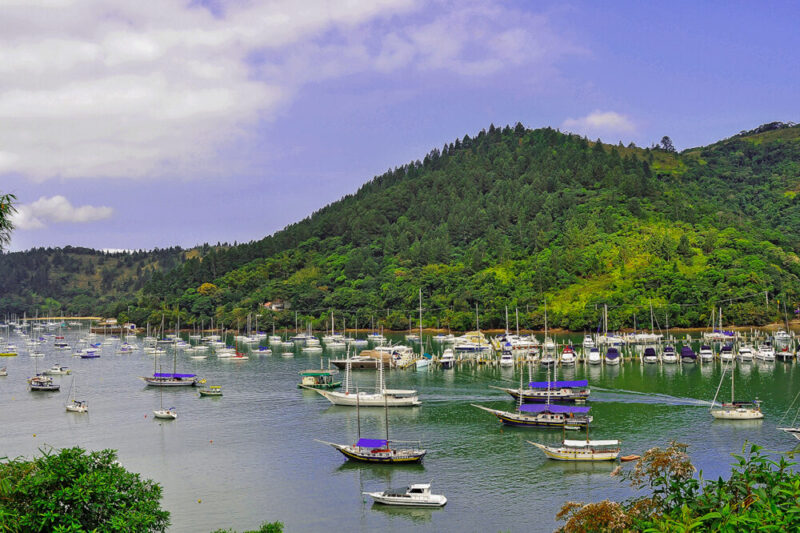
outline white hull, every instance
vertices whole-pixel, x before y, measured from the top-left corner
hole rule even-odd
[[[761,411],[750,408],[723,408],[719,409],[712,409],[711,414],[715,419],[738,420],[747,420],[762,419],[764,415]]]
[[[384,493],[378,492],[365,492],[362,494],[372,497],[375,502],[388,505],[411,507],[443,507],[447,502],[446,496],[441,495],[429,495],[425,498],[409,496],[384,496]]]
[[[157,410],[153,411],[155,418],[164,419],[177,419],[177,414],[173,411],[167,409],[165,410]]]
[[[531,444],[542,450],[546,456],[552,459],[564,461],[611,461],[616,460],[620,453],[619,449],[599,451],[584,448],[556,447],[550,447],[535,442],[527,441]]]
[[[415,390],[396,390],[386,389],[384,393],[367,393],[363,392],[353,393],[334,391],[326,391],[318,389],[312,389],[329,400],[332,404],[341,406],[382,407],[408,407],[421,405]]]

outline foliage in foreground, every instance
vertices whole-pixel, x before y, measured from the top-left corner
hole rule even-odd
[[[556,517],[567,522],[558,530],[564,533],[624,531],[680,532],[697,531],[745,532],[750,531],[797,531],[800,527],[800,474],[792,467],[797,463],[789,462],[783,455],[776,461],[762,453],[762,447],[754,445],[744,449],[742,455],[736,455],[730,478],[726,480],[705,481],[701,475],[694,477],[695,470],[686,453],[687,445],[673,442],[665,449],[657,448],[649,449],[630,472],[621,474],[637,489],[649,489],[651,494],[619,503],[607,500],[588,504],[567,502]],[[619,467],[612,475],[620,474]]]
[[[169,512],[159,508],[162,491],[160,485],[150,480],[142,480],[139,475],[128,471],[116,461],[116,452],[109,449],[90,453],[78,447],[58,451],[42,450],[42,456],[29,460],[22,458],[0,462],[0,532],[44,532],[111,531],[154,532],[165,531],[169,524]]]

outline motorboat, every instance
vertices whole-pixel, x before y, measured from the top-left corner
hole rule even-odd
[[[198,390],[200,397],[219,397],[223,396],[222,386],[216,385],[211,385],[211,386]]]
[[[454,367],[455,361],[455,357],[453,349],[447,348],[442,354],[439,361],[441,368],[446,369],[450,369]]]
[[[48,376],[42,375],[38,375],[28,380],[29,386],[31,391],[43,391],[54,392],[60,390],[60,384],[54,383],[52,379]]]
[[[697,355],[689,345],[684,345],[681,349],[681,353],[680,355],[682,364],[689,364],[696,363],[697,359]]]
[[[644,350],[642,357],[643,363],[649,364],[653,364],[658,362],[658,356],[654,347],[650,346],[646,346]]]
[[[750,362],[754,360],[753,350],[751,346],[745,344],[740,347],[738,352],[737,357],[740,362]]]
[[[596,344],[594,338],[589,334],[585,334],[582,343],[584,349],[592,348],[596,347]]]
[[[605,360],[606,365],[619,365],[621,359],[619,351],[616,347],[612,346],[608,348],[606,353]]]
[[[775,361],[776,357],[776,352],[774,348],[769,341],[759,344],[757,351],[756,350],[755,358],[761,361],[768,362]]]
[[[500,366],[514,366],[515,362],[511,344],[507,342],[503,347],[500,358],[499,362]]]
[[[530,441],[527,442],[543,451],[548,458],[563,461],[612,461],[617,459],[620,453],[620,440],[572,440],[564,439],[559,447],[549,446]]]
[[[563,348],[560,360],[561,365],[568,366],[574,366],[576,363],[576,359],[575,352],[572,346],[567,345]]]
[[[49,375],[67,375],[71,374],[71,370],[66,366],[54,365],[49,369],[44,371],[44,374]]]
[[[301,380],[297,388],[329,389],[333,389],[341,387],[342,383],[341,381],[336,381],[334,377],[338,374],[338,370],[328,369],[312,369],[308,370],[300,371]]]
[[[712,348],[708,345],[701,345],[699,352],[699,357],[702,362],[709,362],[714,360],[714,353]]]
[[[720,358],[721,362],[728,362],[733,361],[734,357],[733,346],[730,344],[726,344],[721,347],[720,353]]]
[[[591,347],[588,354],[587,359],[588,364],[593,365],[597,365],[602,364],[603,359],[601,354],[599,348],[595,347]]]
[[[399,489],[387,489],[381,492],[363,492],[362,494],[371,497],[377,503],[388,505],[411,507],[443,507],[447,502],[447,498],[443,495],[431,494],[431,483],[422,483],[418,484],[412,484],[407,487]]]
[[[795,354],[789,345],[780,347],[776,352],[776,358],[780,359],[783,361],[788,361],[794,359]]]
[[[666,364],[674,364],[678,362],[678,358],[675,351],[674,347],[670,345],[664,347],[662,355],[662,362]]]

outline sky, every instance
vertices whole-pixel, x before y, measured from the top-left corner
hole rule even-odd
[[[609,142],[650,146],[668,134],[678,150],[708,144],[771,121],[800,122],[800,7],[794,2],[695,1],[651,2],[344,0],[235,0],[132,2],[125,0],[0,0],[0,192],[17,195],[10,251],[68,245],[117,250],[251,241],[269,235],[349,193],[385,170],[423,158],[430,150],[486,128],[520,122],[529,128],[552,127]]]

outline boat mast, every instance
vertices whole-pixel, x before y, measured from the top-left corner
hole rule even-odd
[[[480,331],[479,325],[478,310],[478,306],[477,301],[475,305],[476,313],[476,331]]]
[[[518,312],[518,308],[515,308],[516,320],[516,333],[518,337],[519,335],[519,321]]]
[[[422,303],[421,288],[419,288],[419,328],[420,356],[422,356],[424,349],[422,339]]]
[[[360,427],[360,401],[359,397],[358,388],[356,388],[356,396],[357,418],[357,432],[358,438],[357,443],[360,439],[361,432]]]
[[[388,449],[389,436],[389,432],[388,411],[388,404],[387,395],[384,394],[385,419],[385,424],[387,447]]]

